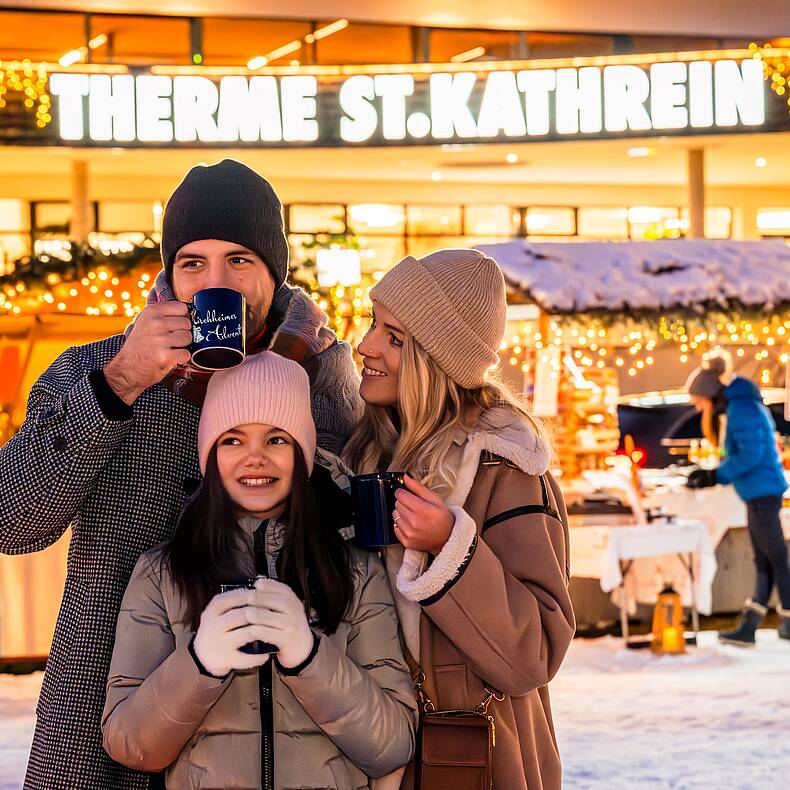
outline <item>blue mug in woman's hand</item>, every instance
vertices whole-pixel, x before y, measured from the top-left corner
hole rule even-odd
[[[220,370],[235,367],[243,361],[246,353],[245,340],[245,316],[246,308],[245,297],[240,292],[227,288],[207,288],[194,293],[190,306],[190,317],[192,325],[193,341],[189,347],[192,364],[199,368],[210,370]]]
[[[382,472],[353,476],[350,481],[354,512],[355,537],[357,545],[368,550],[398,543],[394,530],[393,512],[396,504],[395,493],[398,488],[404,487],[404,472]]]

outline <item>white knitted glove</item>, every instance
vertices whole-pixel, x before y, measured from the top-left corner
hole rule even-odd
[[[255,591],[247,589],[236,589],[228,592],[217,594],[208,604],[201,615],[200,624],[195,636],[193,644],[194,653],[207,672],[216,677],[224,677],[232,670],[251,669],[262,665],[269,659],[269,654],[252,655],[240,652],[239,648],[255,640],[262,639],[260,626],[255,625],[254,616],[258,608],[251,604],[256,595]]]
[[[257,638],[276,645],[279,649],[277,656],[279,663],[286,668],[293,668],[305,661],[310,654],[314,644],[314,636],[309,626],[303,602],[299,599],[290,587],[273,579],[260,578],[255,581],[255,610],[252,614],[253,620],[257,625]]]

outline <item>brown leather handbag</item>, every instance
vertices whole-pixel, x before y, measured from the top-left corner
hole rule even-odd
[[[487,712],[492,700],[501,701],[505,696],[487,689],[485,699],[473,709],[437,710],[423,688],[424,674],[420,671],[415,688],[421,708],[421,719],[415,763],[415,790],[490,790],[493,786],[493,751],[496,741],[494,717]]]

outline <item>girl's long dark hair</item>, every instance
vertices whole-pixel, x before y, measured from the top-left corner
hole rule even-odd
[[[289,585],[305,604],[308,611],[311,607],[318,615],[318,626],[327,633],[333,633],[348,608],[353,592],[348,548],[339,532],[339,508],[323,502],[320,510],[300,446],[294,444],[294,466],[292,490],[287,503],[285,539],[277,560],[278,579]],[[246,551],[245,534],[235,518],[237,509],[222,483],[218,468],[216,445],[210,452],[202,485],[181,513],[173,538],[165,545],[162,558],[184,602],[184,620],[197,630],[202,611],[223,583],[237,582],[245,574],[239,563],[239,552]],[[337,497],[346,496],[330,481],[327,493],[337,506]],[[317,467],[314,477],[329,473]]]

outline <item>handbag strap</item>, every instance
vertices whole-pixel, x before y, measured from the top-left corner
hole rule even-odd
[[[505,694],[484,686],[485,696],[473,709],[460,709],[438,710],[425,689],[424,684],[426,677],[422,668],[418,668],[415,690],[423,715],[432,716],[449,716],[478,715],[488,720],[491,730],[492,746],[496,746],[496,730],[493,715],[489,714],[489,707],[493,701],[502,702],[505,698]]]

